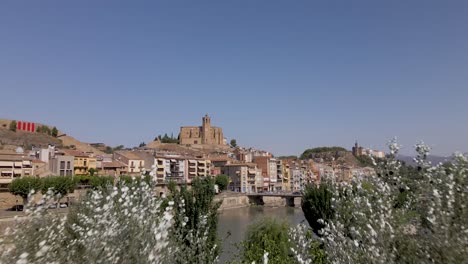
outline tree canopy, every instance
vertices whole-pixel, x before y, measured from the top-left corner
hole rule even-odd
[[[162,142],[160,143],[179,143],[179,138],[174,137],[172,133],[170,137],[169,137],[167,133],[165,133],[164,136],[159,135],[153,140],[157,141],[158,140]]]
[[[218,186],[221,191],[226,190],[229,184],[230,179],[229,178],[227,175],[221,175],[223,174],[216,176],[215,181],[215,182]]]
[[[342,147],[334,146],[332,147],[320,147],[308,149],[305,150],[300,157],[302,159],[306,159],[311,157],[311,155],[320,153],[331,152],[344,152],[348,151],[348,150]]]
[[[38,191],[41,190],[42,186],[42,182],[40,178],[34,177],[30,176],[32,177],[25,177],[17,178],[12,181],[9,186],[9,190],[12,194],[21,196],[23,198],[27,198],[29,194],[30,194],[32,190]]]
[[[231,139],[230,144],[232,148],[233,146],[233,148],[237,147],[237,143],[236,139]]]

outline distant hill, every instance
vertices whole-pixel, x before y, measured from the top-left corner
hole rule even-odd
[[[360,164],[351,152],[342,147],[338,147],[334,146],[335,147],[321,147],[308,149],[304,151],[300,157],[302,159],[311,159],[318,162],[322,162],[330,164],[332,163],[337,164],[352,166],[359,166]]]
[[[439,163],[442,163],[453,160],[452,159],[452,157],[448,157],[432,155],[427,156],[427,160],[431,162],[434,166],[435,165]],[[415,166],[416,164],[414,161],[414,156],[402,155],[397,155],[397,159],[404,162],[408,165]]]

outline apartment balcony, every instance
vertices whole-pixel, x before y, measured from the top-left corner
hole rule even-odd
[[[166,175],[168,176],[166,177],[175,177],[177,178],[184,177],[184,172],[182,171],[172,171]]]

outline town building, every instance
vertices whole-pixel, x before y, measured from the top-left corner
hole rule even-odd
[[[257,165],[262,171],[263,181],[264,187],[263,185],[264,191],[268,191],[281,190],[281,185],[282,185],[281,181],[278,181],[278,169],[277,160],[273,158],[270,156],[256,156],[253,158],[253,162],[257,164]],[[279,185],[277,184],[280,183]]]
[[[283,163],[282,168],[282,190],[285,191],[291,191],[291,174],[290,165],[287,163]]]
[[[158,183],[170,182],[171,181],[178,183],[183,183],[187,182],[187,177],[186,166],[187,162],[186,159],[178,157],[171,157],[156,157],[155,160],[154,170],[152,174],[156,179]]]
[[[49,171],[48,167],[48,163],[45,162],[40,160],[33,160],[31,161],[32,163],[33,171],[35,176],[44,176],[48,175]]]
[[[63,153],[59,153],[52,158],[49,162],[49,168],[50,172],[54,175],[63,176],[73,176],[74,174],[74,167],[75,157],[70,155],[66,155],[62,152]]]
[[[188,145],[198,145],[196,144],[205,145],[225,145],[223,133],[222,128],[216,127],[211,126],[211,119],[207,114],[202,119],[202,126],[187,126],[181,127],[180,131],[179,140],[179,144]]]
[[[257,168],[256,164],[252,163],[234,163],[230,164],[226,164],[222,169],[222,174],[229,176],[230,180],[229,189],[233,191],[245,193],[252,193],[259,192],[263,191],[263,177],[261,173],[261,169]]]
[[[50,145],[46,148],[41,148],[33,147],[30,153],[30,157],[31,156],[35,159],[40,160],[46,163],[49,163],[49,160],[55,156],[56,148],[54,147],[56,146]]]
[[[126,165],[127,170],[126,174],[130,175],[131,176],[140,176],[145,170],[145,160],[133,151],[116,151],[118,152],[114,152],[114,160],[118,161]]]
[[[211,166],[211,162],[210,160],[202,159],[188,159],[188,182],[190,182],[196,177],[203,177],[210,176],[209,173]]]
[[[158,183],[168,182],[173,181],[177,183],[189,183],[197,177],[204,177],[211,176],[210,171],[212,170],[211,161],[206,159],[179,156],[177,155],[170,155],[166,156],[156,156],[154,165],[152,168],[150,175],[154,176]]]
[[[363,156],[361,155],[371,156],[377,158],[385,158],[385,152],[377,150],[363,148],[362,146],[359,146],[357,140],[352,148],[352,152],[354,156]]]
[[[126,175],[128,169],[126,164],[122,162],[114,160],[110,161],[101,161],[99,166],[98,169],[98,175],[108,176],[112,176],[117,177],[117,176]]]
[[[73,166],[74,170],[74,175],[89,175],[91,170],[92,171],[97,172],[97,161],[96,157],[93,157],[83,152],[75,150],[62,150],[63,153],[68,156],[73,156],[74,158]]]
[[[22,153],[6,152],[0,152],[0,188],[4,188],[16,178],[26,176],[34,176],[34,171],[32,165],[31,159],[27,156]]]

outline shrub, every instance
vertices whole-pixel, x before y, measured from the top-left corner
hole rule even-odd
[[[17,128],[17,123],[14,119],[13,121],[11,121],[9,125],[9,129],[14,132],[16,132]]]
[[[179,247],[173,258],[171,263],[186,263],[190,258],[190,263],[197,263],[201,264],[208,263],[215,263],[220,250],[217,236],[218,214],[218,209],[222,202],[214,202],[215,193],[214,184],[214,180],[209,177],[204,178],[195,178],[192,182],[192,186],[189,190],[185,185],[179,191],[174,184],[170,185],[171,196],[167,198],[179,206],[174,207],[175,220],[173,232],[170,236],[174,238],[175,243],[184,246]]]
[[[468,228],[466,224],[468,217],[468,163],[467,158],[461,155],[455,155],[453,163],[445,166],[441,164],[434,166],[426,161],[430,148],[422,143],[416,145],[418,170],[402,169],[401,163],[395,159],[399,147],[395,140],[389,143],[390,155],[386,160],[378,163],[376,169],[377,177],[356,176],[351,183],[334,183],[330,189],[333,194],[332,207],[335,212],[334,217],[325,223],[325,227],[321,230],[328,260],[334,263],[463,263],[468,253]]]
[[[268,263],[281,263],[288,264],[294,261],[290,251],[292,244],[289,239],[289,227],[287,222],[281,222],[271,218],[264,218],[248,227],[245,239],[240,245],[241,250],[240,255],[242,263],[263,263],[265,253],[267,253]]]
[[[161,200],[153,196],[151,189],[144,181],[139,184],[129,187],[125,185],[111,188],[109,193],[102,190],[94,190],[77,206],[70,208],[70,212],[65,216],[58,215],[50,212],[47,208],[48,204],[53,201],[54,192],[50,191],[45,195],[46,204],[33,209],[30,217],[21,222],[21,228],[15,228],[13,232],[0,241],[0,263],[144,263],[172,263],[173,254],[179,246],[169,239],[169,232],[172,228],[173,219],[172,208],[173,203],[162,211]]]

